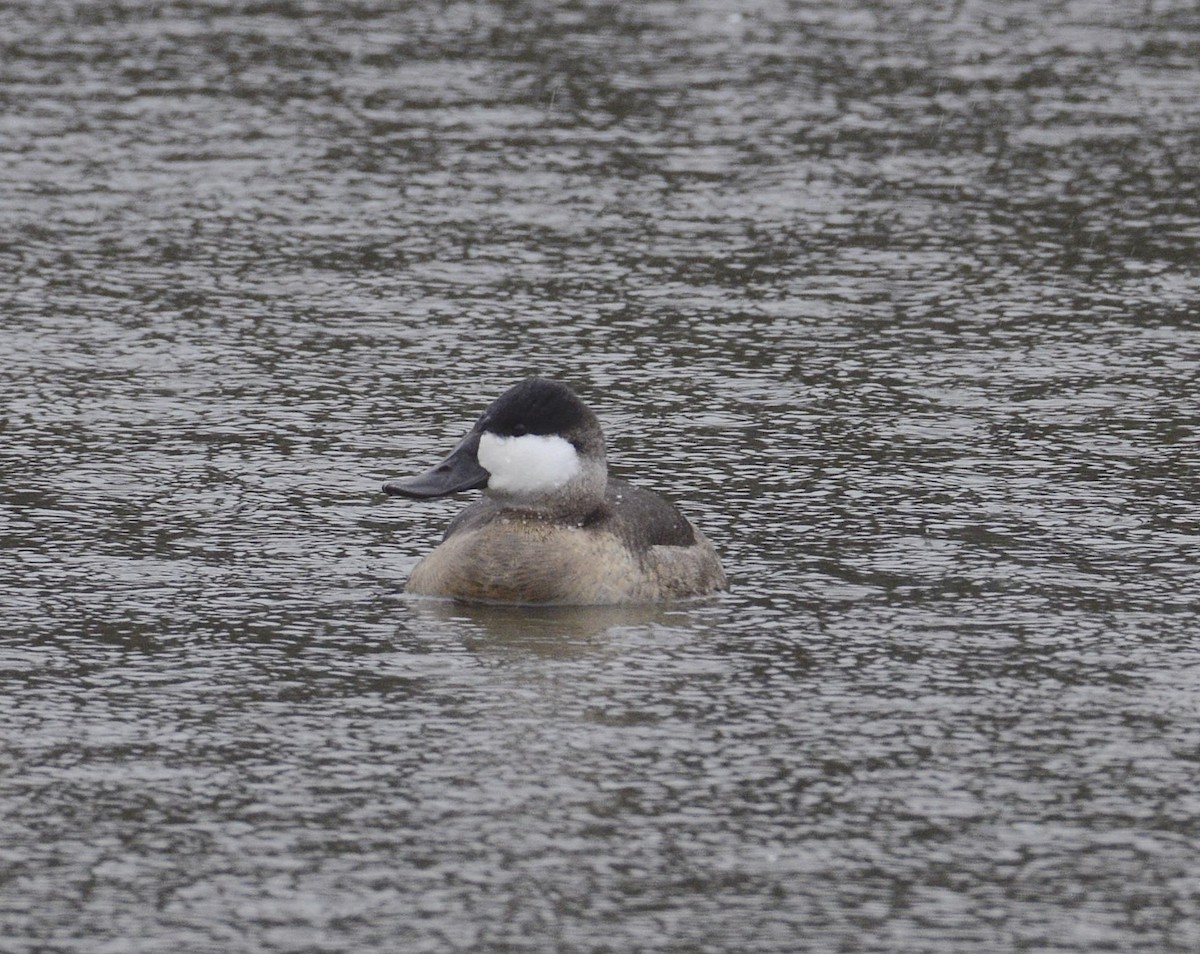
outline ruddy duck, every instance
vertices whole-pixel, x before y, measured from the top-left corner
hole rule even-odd
[[[597,418],[567,386],[536,377],[517,384],[494,401],[444,461],[420,476],[390,481],[383,486],[385,493],[421,499],[483,488],[486,495],[452,519],[442,543],[417,564],[405,586],[408,592],[475,602],[584,605],[644,603],[705,595],[726,588],[726,578],[712,544],[673,506],[655,494],[607,475],[604,434]]]

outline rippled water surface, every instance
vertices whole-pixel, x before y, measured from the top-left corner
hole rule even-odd
[[[25,2],[0,5],[0,613],[0,949],[23,952],[564,951],[1192,952],[1200,948],[1200,12],[1191,0],[550,3]],[[478,609],[406,599],[402,581],[463,502],[387,500],[378,485],[435,461],[501,389],[536,371],[574,384],[605,421],[613,470],[674,498],[720,546],[734,588],[721,599],[674,607],[598,611]]]

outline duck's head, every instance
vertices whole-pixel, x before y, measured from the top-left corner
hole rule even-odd
[[[419,476],[388,481],[382,488],[389,494],[418,498],[433,498],[473,489],[484,489],[491,496],[508,499],[521,506],[550,506],[557,502],[577,503],[603,498],[606,482],[605,442],[598,419],[567,386],[547,379],[530,378],[512,387],[491,404],[468,433],[442,462]]]

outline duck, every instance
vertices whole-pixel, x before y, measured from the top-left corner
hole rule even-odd
[[[443,461],[416,476],[386,481],[382,489],[387,494],[421,501],[481,489],[484,495],[453,517],[440,544],[417,563],[404,587],[407,593],[474,603],[549,605],[613,605],[662,603],[711,595],[727,589],[727,578],[713,544],[676,507],[657,494],[608,474],[605,437],[599,419],[565,383],[535,376],[517,383],[493,401]]]

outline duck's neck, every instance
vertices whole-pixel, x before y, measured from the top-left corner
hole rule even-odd
[[[543,519],[571,519],[591,513],[604,501],[607,485],[607,470],[603,460],[580,460],[578,470],[566,481],[552,490],[540,489],[537,493],[515,492],[490,486],[484,491],[492,498],[507,507],[532,513]]]

